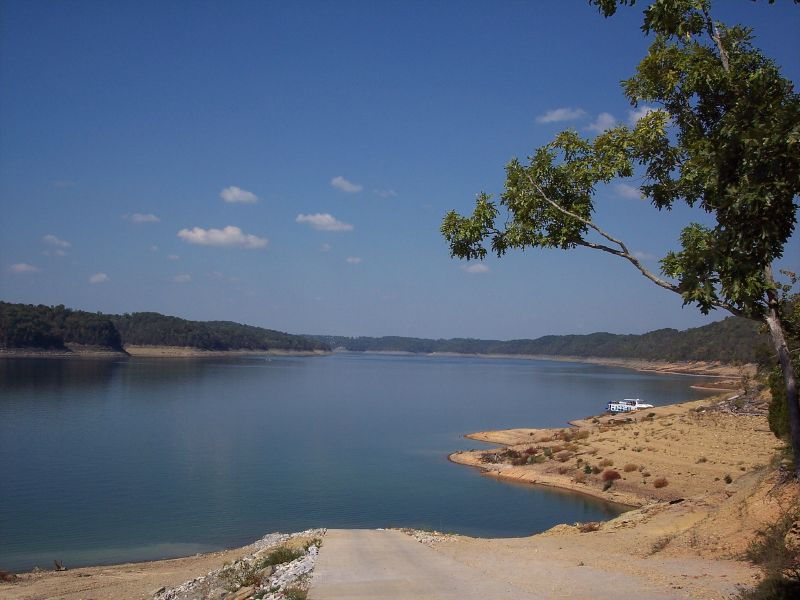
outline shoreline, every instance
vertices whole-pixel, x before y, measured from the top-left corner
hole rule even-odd
[[[520,428],[469,433],[464,438],[496,446],[495,448],[457,451],[447,455],[450,462],[478,469],[480,474],[514,482],[545,486],[583,494],[633,508],[641,508],[655,503],[680,501],[685,496],[724,491],[729,487],[726,479],[769,463],[772,438],[768,428],[756,426],[765,416],[734,415],[718,407],[739,396],[730,397],[731,389],[709,397],[621,415],[604,415],[568,421],[564,428]],[[513,456],[526,456],[525,451],[534,448],[539,459],[534,463],[512,464]],[[598,476],[613,469],[620,478],[606,489]],[[668,483],[661,487],[647,486],[650,476],[661,477]],[[693,447],[684,447],[673,442],[687,439],[689,432],[695,437]],[[743,442],[735,438],[745,434],[750,440]],[[699,475],[703,476],[701,486],[694,478]],[[592,464],[594,471],[582,470]],[[738,442],[737,452],[730,447]],[[566,461],[578,460],[577,466]]]
[[[756,370],[756,365],[752,363],[738,365],[716,361],[667,361],[632,358],[620,358],[589,356],[522,354],[455,353],[449,352],[417,353],[402,351],[381,351],[373,350],[361,351],[339,350],[334,349],[332,353],[344,353],[374,355],[395,356],[450,357],[464,357],[494,359],[544,360],[548,361],[593,364],[626,368],[644,372],[725,379],[738,378],[745,374],[752,375]],[[722,391],[735,388],[718,388]]]
[[[7,358],[56,358],[65,359],[145,357],[152,358],[190,358],[213,357],[260,356],[324,356],[332,353],[323,350],[302,351],[274,349],[264,350],[206,350],[190,347],[125,345],[122,351],[103,348],[82,348],[72,347],[65,350],[55,350],[28,348],[12,349],[0,349],[0,359]]]
[[[541,360],[560,362],[591,364],[632,369],[643,372],[710,378],[729,379],[754,374],[757,367],[753,364],[737,365],[715,361],[663,361],[628,358],[587,357],[560,355],[451,353],[415,353],[400,351],[285,350],[281,349],[254,350],[248,349],[222,350],[206,350],[193,347],[138,345],[124,345],[121,351],[112,348],[69,345],[66,350],[31,348],[0,348],[0,358],[119,358],[129,356],[156,358],[185,358],[239,356],[325,356],[340,353],[393,356],[455,357],[502,359]],[[728,391],[737,388],[718,386],[691,386],[697,389]]]

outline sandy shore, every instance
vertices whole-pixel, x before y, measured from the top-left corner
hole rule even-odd
[[[132,356],[176,358],[187,357],[244,356],[323,356],[331,353],[326,351],[297,351],[276,349],[272,350],[230,350],[222,351],[204,350],[191,347],[157,346],[127,345],[123,347],[127,353]]]
[[[465,437],[487,443],[502,444],[507,448],[457,452],[448,456],[452,462],[480,468],[489,475],[511,480],[565,488],[631,506],[638,506],[704,494],[724,493],[733,489],[726,478],[734,482],[744,474],[769,464],[780,445],[769,429],[764,415],[736,414],[717,408],[719,401],[731,397],[731,393],[721,396],[651,409],[624,416],[603,416],[572,421],[567,429],[519,429],[477,432]],[[537,461],[530,464],[512,464],[514,451],[527,458],[529,449],[536,449]],[[620,477],[606,491],[603,471],[615,471]],[[503,456],[510,449],[513,456]]]
[[[122,352],[104,348],[71,346],[66,350],[18,349],[0,349],[0,358],[117,358],[129,356],[165,358],[229,357],[242,356],[323,356],[331,353],[326,351],[261,350],[236,350],[218,351],[204,350],[191,347],[125,345]]]
[[[744,375],[752,376],[756,371],[756,365],[752,364],[736,365],[715,361],[662,361],[626,358],[588,357],[560,355],[459,353],[451,353],[441,352],[421,354],[399,351],[365,351],[364,354],[370,354],[396,356],[465,357],[470,357],[494,359],[519,359],[585,363],[628,368],[636,370],[669,374],[691,375],[702,377],[715,377],[739,380]]]

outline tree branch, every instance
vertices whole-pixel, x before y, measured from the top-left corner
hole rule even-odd
[[[617,244],[620,248],[619,250],[602,244],[591,242],[581,239],[575,244],[594,249],[603,251],[628,260],[643,275],[657,285],[680,295],[681,291],[679,286],[671,283],[659,277],[644,267],[634,255],[630,253],[626,245],[620,240],[610,235],[594,223],[564,208],[549,198],[542,189],[530,175],[526,173],[527,178],[531,184],[546,202],[564,214],[579,221],[592,229],[611,242]],[[711,304],[724,309],[737,316],[747,316],[743,312],[727,302],[717,300]]]
[[[723,47],[718,27],[714,23],[710,15],[709,11],[704,9],[704,14],[706,21],[706,28],[708,34],[714,42],[720,54],[720,58],[725,72],[729,73],[730,69],[729,64],[729,59],[727,51]]]

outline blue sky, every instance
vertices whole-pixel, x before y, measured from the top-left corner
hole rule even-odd
[[[568,126],[590,136],[590,126],[632,118],[617,82],[631,75],[647,44],[639,29],[642,8],[626,9],[607,21],[581,0],[532,2],[0,2],[0,299],[114,312],[150,310],[196,319],[227,319],[294,332],[357,335],[510,338],[597,331],[638,332],[661,327],[687,328],[724,315],[704,317],[675,295],[655,287],[621,260],[586,250],[525,252],[486,261],[484,272],[472,272],[451,258],[438,230],[446,210],[469,211],[478,192],[501,193],[506,162],[515,155],[523,158]],[[597,221],[641,252],[650,267],[674,244],[681,226],[699,216],[684,207],[662,214],[616,185],[599,191]],[[800,9],[790,3],[743,2],[718,2],[716,18],[754,26],[758,44],[794,82],[800,82]],[[789,244],[783,266],[800,270],[798,235]]]

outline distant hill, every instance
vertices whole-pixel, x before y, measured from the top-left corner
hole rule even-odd
[[[432,339],[401,337],[368,337],[312,336],[334,348],[342,348],[352,351],[398,351],[416,353],[444,353],[538,355],[617,358],[676,361],[720,361],[730,363],[755,363],[768,341],[766,334],[761,332],[758,323],[742,318],[730,317],[701,327],[681,331],[674,329],[661,329],[638,335],[623,335],[600,332],[586,335],[550,335],[534,339],[522,339],[505,341],[462,338],[446,339]]]
[[[192,321],[151,312],[111,315],[69,309],[62,305],[53,307],[0,302],[0,348],[10,349],[21,348],[64,350],[71,345],[91,346],[120,351],[124,345],[177,346],[219,351],[232,350],[249,350],[256,351],[279,350],[303,351],[330,350],[326,343],[302,336],[225,321]]]

